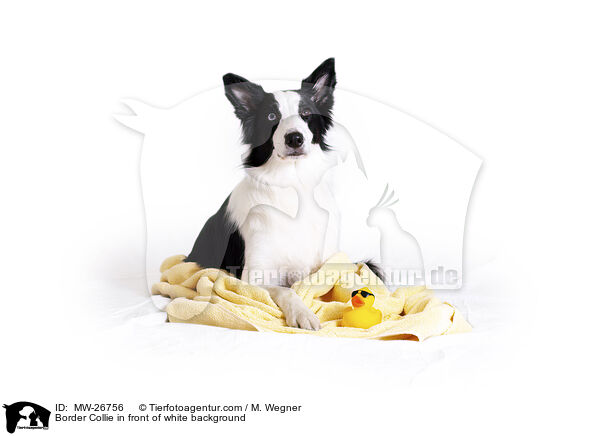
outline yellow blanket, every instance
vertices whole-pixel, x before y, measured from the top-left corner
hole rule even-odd
[[[391,294],[380,280],[365,264],[352,264],[344,253],[338,253],[328,260],[319,270],[291,286],[320,320],[322,327],[319,331],[309,331],[287,326],[281,310],[272,300],[268,291],[260,287],[250,285],[220,270],[212,268],[200,269],[196,264],[183,262],[186,257],[181,255],[169,257],[161,264],[162,281],[153,285],[152,293],[172,298],[166,309],[170,322],[191,323],[245,330],[309,334],[318,336],[363,338],[423,340],[432,336],[471,331],[471,326],[454,307],[435,298],[432,292],[421,286],[401,287]],[[350,299],[352,291],[363,286],[368,286],[375,296],[375,307],[383,312],[383,322],[368,329],[341,327],[341,320],[344,309],[351,306]]]

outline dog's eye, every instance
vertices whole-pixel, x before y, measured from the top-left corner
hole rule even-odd
[[[276,120],[277,116],[274,112],[268,114],[267,118],[269,121],[273,121]]]
[[[301,115],[304,117],[307,117],[311,115],[311,111],[308,109],[304,109],[301,111]]]

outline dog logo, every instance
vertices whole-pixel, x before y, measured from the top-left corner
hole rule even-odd
[[[6,428],[9,433],[14,433],[16,429],[48,429],[51,412],[45,408],[34,403],[22,401],[14,403],[11,405],[4,404],[3,406],[6,410]]]

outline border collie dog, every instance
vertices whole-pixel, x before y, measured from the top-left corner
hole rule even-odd
[[[332,114],[336,81],[334,58],[324,61],[312,74],[302,81],[300,89],[266,93],[261,86],[232,73],[224,75],[225,93],[242,125],[242,140],[249,147],[242,160],[247,176],[237,185],[216,214],[207,221],[186,260],[202,266],[224,269],[251,283],[266,288],[274,301],[281,309],[289,326],[313,330],[320,329],[319,320],[290,287],[292,283],[317,269],[330,256],[338,250],[327,232],[337,232],[328,213],[315,202],[314,188],[324,180],[325,171],[337,163],[335,147],[327,143],[327,134],[333,123]]]

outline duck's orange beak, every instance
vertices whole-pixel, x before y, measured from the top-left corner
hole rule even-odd
[[[365,305],[365,303],[362,297],[358,294],[353,297],[352,297],[351,301],[353,306],[359,308],[357,307],[361,307]]]

